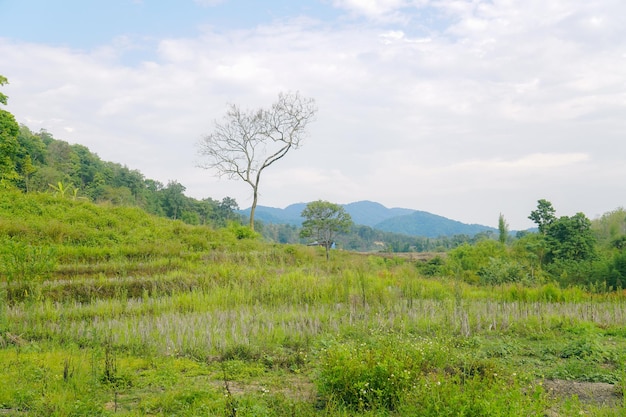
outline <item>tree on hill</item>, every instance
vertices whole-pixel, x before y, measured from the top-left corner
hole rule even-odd
[[[348,233],[353,222],[350,215],[346,212],[342,206],[325,201],[320,200],[309,203],[303,211],[301,216],[306,219],[302,224],[301,237],[316,237],[317,243],[325,248],[327,261],[329,258],[329,251],[338,233]]]
[[[253,200],[250,213],[250,228],[254,231],[254,217],[257,204],[261,172],[285,156],[292,148],[297,150],[305,136],[307,124],[312,121],[317,110],[313,99],[302,97],[297,93],[280,93],[277,102],[272,105],[270,109],[244,110],[231,103],[221,123],[216,120],[213,132],[200,141],[198,145],[198,154],[207,160],[199,165],[199,167],[216,171],[218,176],[226,176],[231,179],[240,179],[249,184],[253,192]]]
[[[166,186],[157,181],[145,178],[142,173],[119,164],[102,160],[83,145],[69,143],[56,139],[45,130],[35,133],[23,125],[17,128],[17,144],[12,140],[1,140],[0,145],[0,178],[4,186],[18,189],[24,192],[40,192],[53,193],[60,197],[78,199],[87,199],[95,202],[129,206],[137,206],[152,214],[178,219],[190,224],[203,224],[218,227],[225,226],[228,221],[242,221],[235,212],[237,205],[236,201],[226,196],[221,202],[208,198],[201,200],[196,200],[183,194],[184,186],[173,180]],[[0,122],[1,132],[8,132],[1,120],[14,121],[11,114],[0,110]],[[13,135],[17,125],[9,123]],[[8,114],[6,119],[1,117]]]

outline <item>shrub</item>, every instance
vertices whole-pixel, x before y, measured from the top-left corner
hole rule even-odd
[[[506,259],[506,247],[498,242],[490,240],[484,240],[472,245],[464,244],[450,251],[447,258],[447,273],[451,275],[455,275],[471,283],[476,283],[479,279],[478,272],[489,266],[491,258]]]
[[[492,285],[497,285],[505,283],[509,283],[529,281],[523,269],[519,263],[499,258],[490,258],[487,266],[481,268],[478,272],[481,284]]]
[[[417,266],[421,273],[426,276],[436,276],[440,274],[444,265],[445,265],[445,260],[441,256],[437,256],[425,262],[418,261]]]
[[[239,240],[246,239],[254,239],[258,237],[257,233],[249,227],[244,225],[238,224],[234,222],[230,222],[228,226],[228,230]]]
[[[447,348],[428,340],[402,341],[392,335],[387,335],[365,343],[349,342],[333,344],[322,351],[321,366],[317,381],[320,394],[328,401],[336,401],[342,405],[355,410],[384,409],[395,410],[412,388],[415,382],[422,374],[438,367],[446,360]]]

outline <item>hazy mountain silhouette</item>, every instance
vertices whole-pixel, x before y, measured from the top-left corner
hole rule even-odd
[[[427,212],[404,208],[388,208],[377,202],[365,201],[361,201],[342,205],[344,209],[350,214],[355,224],[368,226],[379,230],[415,236],[431,237],[450,236],[463,234],[472,236],[480,232],[489,231],[497,232],[496,228],[475,224],[467,224]],[[283,209],[263,206],[257,206],[255,219],[265,223],[280,224],[287,224],[301,226],[303,219],[300,215],[308,203],[298,203],[290,205]],[[249,216],[250,208],[240,211],[240,213]]]

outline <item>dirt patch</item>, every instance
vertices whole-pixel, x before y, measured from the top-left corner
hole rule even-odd
[[[231,394],[236,396],[247,393],[278,393],[283,395],[287,398],[302,401],[308,401],[315,398],[316,391],[314,383],[305,378],[296,376],[291,376],[278,381],[270,381],[266,384],[257,381],[245,383],[238,381],[228,381],[228,388]],[[224,382],[215,380],[211,385],[225,389]]]
[[[562,380],[547,380],[543,383],[545,391],[553,398],[558,399],[566,399],[575,396],[582,402],[580,403],[595,405],[599,406],[614,407],[620,406],[623,402],[623,396],[620,388],[612,384],[604,383],[583,382]]]

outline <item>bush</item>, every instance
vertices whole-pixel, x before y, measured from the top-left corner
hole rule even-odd
[[[395,410],[412,388],[421,375],[442,365],[446,359],[448,350],[444,347],[431,341],[418,339],[411,342],[401,341],[391,335],[365,343],[348,342],[335,344],[322,351],[321,368],[317,381],[320,394],[328,401],[336,401],[342,405],[355,410],[385,409]]]
[[[488,285],[497,285],[505,283],[528,282],[531,280],[518,262],[505,260],[500,258],[491,258],[488,265],[482,268],[478,271],[478,275],[480,278],[480,283]]]
[[[258,234],[253,230],[250,227],[235,223],[236,222],[232,222],[228,224],[228,229],[238,240],[247,239],[254,239],[258,237]]]
[[[478,282],[480,278],[478,274],[482,269],[488,267],[492,259],[506,259],[507,255],[505,246],[493,240],[483,240],[474,245],[464,244],[450,251],[448,255],[446,265],[448,274],[459,277],[467,282],[474,283]]]

